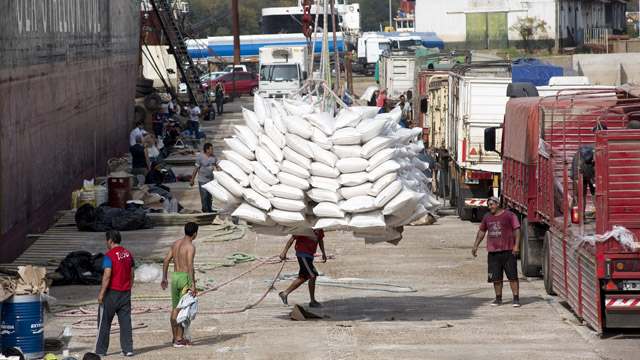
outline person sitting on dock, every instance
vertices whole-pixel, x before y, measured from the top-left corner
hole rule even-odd
[[[286,255],[289,249],[295,240],[296,255],[299,265],[299,271],[298,276],[285,291],[280,292],[279,296],[284,304],[288,306],[288,295],[295,290],[305,282],[308,281],[310,300],[309,307],[320,307],[321,305],[315,298],[315,284],[318,273],[313,264],[314,257],[319,245],[322,255],[322,259],[325,263],[327,259],[323,241],[324,235],[323,230],[313,230],[315,236],[309,236],[295,235],[290,238],[280,256],[281,261],[286,261]]]
[[[130,147],[130,151],[132,158],[131,166],[132,166],[131,174],[136,175],[140,175],[145,176],[149,168],[150,163],[147,150],[143,144],[143,140],[141,136],[137,136],[135,140],[135,144]]]

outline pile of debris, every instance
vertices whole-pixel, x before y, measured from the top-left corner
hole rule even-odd
[[[218,164],[222,171],[214,172],[215,180],[203,186],[212,194],[214,205],[250,223],[257,232],[276,234],[297,234],[316,229],[353,231],[355,236],[362,237],[369,243],[385,241],[396,242],[402,238],[402,227],[432,212],[440,205],[427,186],[430,182],[424,173],[429,166],[416,156],[424,150],[420,128],[406,129],[399,126],[400,108],[388,113],[379,114],[376,107],[349,107],[341,109],[337,114],[321,111],[319,107],[302,100],[267,100],[255,95],[253,111],[243,109],[245,124],[234,126],[235,136],[224,140],[230,149],[223,152],[225,159]]]

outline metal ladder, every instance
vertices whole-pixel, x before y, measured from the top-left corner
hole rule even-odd
[[[204,94],[200,86],[200,72],[195,66],[191,58],[188,53],[184,38],[176,23],[172,10],[172,7],[169,0],[149,0],[155,13],[160,21],[161,27],[167,38],[170,48],[174,55],[177,66],[184,81],[186,83],[189,96],[191,102],[199,106],[204,105]]]

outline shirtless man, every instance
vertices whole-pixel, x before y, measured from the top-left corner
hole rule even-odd
[[[193,243],[197,235],[198,227],[197,223],[189,222],[184,227],[185,237],[174,242],[164,259],[163,266],[163,278],[161,284],[162,289],[165,290],[168,285],[167,279],[169,264],[173,259],[174,263],[174,271],[172,274],[171,283],[172,311],[170,321],[172,329],[173,339],[173,347],[184,347],[190,344],[183,336],[183,329],[177,322],[177,317],[179,313],[177,306],[181,297],[189,291],[196,297],[196,284],[193,264],[195,255],[195,247]]]

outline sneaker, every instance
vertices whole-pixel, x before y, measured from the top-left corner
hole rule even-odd
[[[186,343],[184,339],[180,339],[182,340],[175,341],[173,344],[173,347],[176,348],[182,348],[186,346]]]
[[[288,305],[287,295],[283,291],[278,294],[282,301],[284,305]]]
[[[309,303],[309,307],[316,308],[322,307],[321,303],[320,303],[316,301],[313,301]]]
[[[516,308],[521,307],[521,305],[519,301],[519,299],[514,299],[512,302],[512,306]]]
[[[121,354],[122,356],[127,357],[133,357],[134,355],[134,353],[132,352],[124,352],[124,350]]]
[[[489,304],[492,306],[498,306],[502,305],[502,300],[501,298],[497,298]]]

